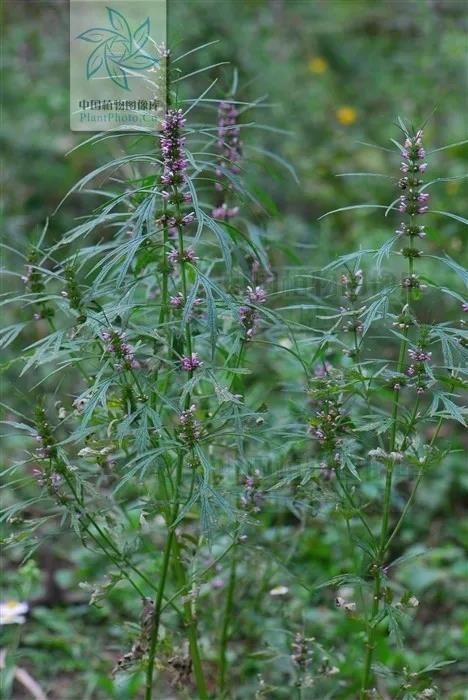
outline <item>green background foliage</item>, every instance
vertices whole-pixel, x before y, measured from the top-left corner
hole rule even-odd
[[[385,216],[362,209],[318,220],[325,212],[352,204],[390,202],[393,194],[386,179],[336,176],[357,171],[388,172],[388,154],[361,142],[387,146],[397,114],[417,124],[429,119],[424,136],[429,151],[466,138],[466,6],[462,1],[281,0],[168,0],[170,45],[179,53],[206,42],[218,41],[190,58],[191,70],[228,60],[212,96],[221,98],[231,83],[234,65],[239,71],[239,98],[250,102],[266,95],[259,120],[272,129],[251,129],[247,138],[254,151],[253,164],[244,176],[264,207],[246,203],[246,215],[256,224],[266,224],[277,290],[298,285],[298,276],[360,246],[377,249],[393,232]],[[116,141],[64,155],[84,138],[68,130],[68,10],[66,3],[9,1],[3,6],[7,29],[3,54],[4,110],[0,139],[7,167],[2,169],[3,236],[6,243],[24,251],[50,215],[48,240],[55,240],[93,206],[93,196],[73,195],[51,216],[66,192],[82,175],[123,151]],[[339,519],[331,508],[311,504],[314,515],[300,539],[293,504],[272,500],[260,515],[258,551],[252,547],[240,565],[237,645],[233,645],[236,699],[251,699],[259,692],[260,674],[277,688],[257,697],[289,698],[291,624],[306,628],[320,645],[332,650],[332,661],[350,677],[361,659],[341,654],[339,641],[357,634],[354,618],[334,608],[334,590],[313,588],[352,567],[352,555]],[[63,532],[56,520],[30,533],[30,559],[25,563],[21,543],[4,551],[2,594],[31,601],[31,615],[21,632],[20,661],[57,700],[128,700],[137,696],[138,678],[110,679],[110,671],[121,651],[131,646],[140,604],[126,589],[117,586],[95,606],[88,606],[88,593],[79,583],[102,584],[103,559],[77,545],[72,533]],[[461,660],[458,664],[443,666],[435,678],[444,699],[467,699],[468,665],[462,660],[468,639],[468,624],[463,612],[466,596],[468,522],[464,510],[468,481],[465,465],[466,434],[450,424],[445,436],[458,449],[425,481],[394,556],[409,557],[397,575],[421,602],[407,626],[409,653],[386,641],[378,654],[390,666],[406,666],[414,671],[437,661]],[[299,390],[298,367],[285,356],[281,368],[276,357],[254,349],[250,362],[256,377],[248,379],[250,394],[259,406],[265,400],[280,423],[285,414],[284,385]],[[467,148],[461,145],[434,154],[431,178],[455,178],[438,184],[433,195],[440,210],[459,213],[467,192],[466,181],[457,178],[466,170]],[[442,249],[461,264],[466,263],[466,241],[456,220],[442,217],[429,225],[428,250]],[[23,412],[28,406],[32,378],[20,378],[15,343],[4,357],[2,387],[8,403]],[[25,509],[34,489],[29,478],[4,491],[2,499],[6,507],[20,499]],[[221,72],[216,68],[194,78],[184,90],[193,97]],[[429,298],[426,311],[429,320],[451,313],[442,300]],[[4,445],[6,466],[21,455],[21,438],[13,437]],[[5,324],[29,320],[30,310],[7,307]],[[17,256],[5,250],[5,266],[23,274]],[[205,597],[214,610],[222,604],[223,589]],[[38,330],[28,326],[21,339],[23,345],[38,339]],[[280,584],[290,587],[290,594],[275,599],[268,592]],[[130,534],[142,527],[137,513],[126,523]],[[152,521],[156,546],[162,539],[156,520]],[[440,283],[450,282],[454,273],[448,266]],[[4,289],[17,287],[17,280],[6,277]],[[290,557],[290,572],[277,563]],[[13,630],[2,631],[8,644],[12,642]],[[282,160],[271,160],[264,151],[276,152]],[[387,261],[384,274],[398,274]],[[338,686],[334,697],[349,698]],[[167,699],[180,696],[168,688]],[[265,462],[277,458],[265,452]],[[60,390],[48,383],[52,395]],[[313,658],[322,661],[318,647]],[[73,394],[73,386],[59,388]]]

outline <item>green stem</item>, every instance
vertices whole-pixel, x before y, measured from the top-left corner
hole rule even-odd
[[[424,474],[424,472],[420,471],[416,480],[413,486],[412,490],[399,519],[394,528],[386,543],[385,548],[386,552],[390,547],[391,543],[399,531],[414,500],[418,489]]]
[[[227,664],[227,646],[229,638],[229,632],[233,609],[237,575],[236,567],[237,563],[236,550],[234,549],[231,560],[230,574],[228,588],[227,590],[223,624],[220,643],[218,677],[218,689],[219,697],[222,698],[225,696],[225,687]]]
[[[165,223],[163,226],[163,265],[162,284],[161,305],[159,319],[159,326],[163,325],[166,319],[168,307],[168,268],[167,270],[168,262],[166,258],[168,241],[168,231],[167,226]],[[163,209],[164,215],[165,217],[167,208],[164,199]]]
[[[394,462],[389,460],[386,467],[386,475],[382,519],[378,553],[374,565],[374,582],[372,606],[370,619],[368,624],[367,645],[360,695],[360,700],[366,700],[371,680],[371,670],[377,632],[378,616],[380,608],[380,601],[382,582],[382,566],[388,546],[387,539],[390,514]],[[389,452],[395,451],[398,425],[398,416],[400,392],[395,388],[393,398],[392,425],[389,446]],[[398,375],[403,372],[404,365],[408,344],[408,326],[404,330],[404,336],[401,341],[397,369]],[[410,254],[408,261],[408,266],[410,279],[414,269],[413,258]],[[411,299],[411,291],[408,287],[406,295],[406,302],[409,307]],[[410,226],[413,226],[413,215],[410,215]],[[413,239],[410,237],[410,248],[413,249]]]
[[[65,479],[70,490],[80,510],[81,515],[86,517],[91,525],[95,528],[104,542],[114,554],[110,554],[100,540],[96,537],[85,523],[82,524],[85,530],[97,545],[101,548],[104,553],[120,570],[124,576],[143,598],[143,593],[141,590],[130,577],[122,565],[122,562],[139,576],[151,589],[156,590],[154,585],[147,576],[138,569],[125,554],[123,554],[109,537],[105,531],[100,527],[94,518],[87,510],[83,500],[78,495],[69,478],[65,474]],[[178,608],[171,602],[172,607],[180,614]]]
[[[227,647],[229,639],[229,634],[234,605],[234,596],[237,578],[237,544],[238,530],[235,536],[235,544],[232,555],[231,561],[229,581],[224,612],[224,617],[220,642],[218,676],[218,693],[222,699],[225,694],[225,689],[227,665]],[[236,369],[240,366],[245,348],[246,342],[243,338],[241,342],[235,366]],[[229,391],[233,391],[236,383],[237,375],[234,374]],[[236,463],[235,475],[237,487],[239,479],[239,469]]]
[[[223,552],[206,567],[204,569],[194,572],[194,576],[199,579],[203,579],[205,575],[215,567],[221,560],[225,558],[235,545],[234,541]],[[174,600],[182,595],[186,595],[189,591],[189,587],[186,586],[179,589],[169,598],[165,604],[162,609],[163,612],[172,602]]]
[[[415,499],[417,491],[424,475],[424,471],[421,469],[414,484],[407,502],[397,523],[386,544],[386,551],[389,548],[391,543],[396,535],[399,531],[405,519],[407,514]],[[438,436],[443,422],[443,417],[440,417],[435,431],[430,443],[430,447],[432,447]]]
[[[208,696],[198,643],[197,623],[195,618],[192,613],[190,601],[185,599],[181,613],[182,618],[187,629],[187,634],[189,642],[190,655],[192,662],[195,679],[200,700],[207,700]],[[169,536],[173,535],[172,539],[173,563],[178,586],[178,590],[172,597],[168,599],[165,605],[161,607],[160,615],[166,607],[173,604],[172,601],[180,595],[186,595],[189,591],[190,586],[187,581],[187,577],[182,560],[180,547],[174,525],[177,519],[174,515],[171,519],[172,524]],[[166,481],[161,471],[163,494],[167,502],[169,496]],[[177,506],[177,516],[179,511]]]
[[[175,524],[179,510],[179,502],[178,495],[182,478],[183,456],[181,452],[178,459],[177,468],[176,481],[174,493],[174,500],[172,516],[165,548],[159,585],[154,611],[147,666],[146,672],[145,693],[145,700],[152,700],[154,665],[159,635],[162,605],[173,543],[175,535]]]
[[[176,575],[179,582],[179,588],[186,589],[187,585],[187,578],[175,529],[177,519],[179,511],[179,491],[182,480],[183,464],[183,453],[181,452],[178,459],[176,481],[174,488],[174,502],[168,536],[165,549],[158,594],[155,606],[153,627],[152,631],[146,677],[145,700],[152,700],[152,693],[154,666],[154,661],[157,649],[160,622],[165,585],[171,560],[171,551],[174,552],[173,562]],[[183,618],[186,626],[193,669],[200,700],[208,700],[208,696],[198,643],[197,623],[192,611],[190,600],[186,597],[183,603]],[[184,256],[184,243],[182,226],[178,224],[178,237],[182,284],[184,299],[187,303],[187,286],[186,263]],[[167,313],[167,275],[163,275],[162,304],[160,315],[160,323],[165,320]],[[190,324],[187,320],[185,327],[185,349],[188,355],[192,355],[192,337]],[[180,220],[180,210],[177,187],[173,187],[175,196],[177,219]],[[164,473],[161,472],[161,482],[164,494],[167,500],[168,492]],[[188,391],[185,401],[185,409],[189,409],[191,402],[191,395]],[[167,231],[164,229],[164,240],[167,245]],[[166,94],[169,105],[170,94]],[[192,370],[188,377],[193,378]]]
[[[198,641],[197,620],[193,613],[190,598],[186,595],[183,606],[184,621],[187,629],[187,634],[189,642],[189,647],[198,694],[198,700],[208,700],[209,697],[204,674],[199,647]],[[189,587],[187,579],[187,575],[182,561],[179,543],[176,536],[174,539],[175,567],[175,571],[181,588],[188,590]]]
[[[5,651],[4,662],[4,666],[0,668],[0,697],[4,700],[11,700],[16,667],[16,659],[21,639],[21,625],[17,625],[17,628],[14,633],[12,643],[8,645],[7,651]]]
[[[373,534],[366,520],[352,498],[351,494],[349,492],[342,481],[338,470],[336,470],[335,473],[339,484],[346,498],[350,504],[353,510],[353,514],[358,516],[370,537],[373,539]]]
[[[182,226],[178,226],[178,234],[179,250],[181,269],[181,273],[184,301],[187,302],[187,293],[188,289],[186,271],[186,262],[184,258],[185,254]],[[186,326],[186,346],[187,354],[191,356],[192,350],[192,344],[190,324],[187,321]],[[180,208],[178,202],[176,205],[177,216],[180,217]]]

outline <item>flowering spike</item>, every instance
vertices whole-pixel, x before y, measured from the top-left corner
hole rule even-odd
[[[424,173],[428,164],[419,162],[424,159],[426,155],[424,148],[422,146],[422,131],[418,131],[415,136],[406,138],[402,152],[403,160],[400,168],[403,175],[399,182],[399,187],[406,193],[400,196],[398,209],[402,213],[407,213],[411,216],[427,213],[428,209],[427,203],[429,199],[429,194],[421,190],[422,181],[419,176]]]
[[[219,103],[218,116],[218,139],[217,144],[220,155],[216,172],[216,176],[218,180],[215,185],[215,189],[220,192],[224,192],[224,201],[212,210],[212,217],[219,220],[228,220],[237,215],[239,211],[239,207],[229,207],[226,201],[227,192],[233,189],[227,173],[238,174],[240,171],[239,162],[241,155],[240,129],[238,125],[238,120],[239,112],[235,105],[230,101],[223,101]]]
[[[185,371],[191,372],[200,367],[202,363],[199,359],[197,353],[193,352],[190,356],[186,356],[182,357],[181,362],[181,369]]]

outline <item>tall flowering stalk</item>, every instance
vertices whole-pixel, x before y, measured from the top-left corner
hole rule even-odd
[[[242,144],[240,139],[239,110],[233,99],[229,98],[220,102],[218,109],[217,147],[218,157],[215,178],[216,206],[212,210],[211,215],[221,226],[225,224],[231,230],[236,230],[232,223],[241,211],[236,202],[240,183]],[[226,697],[228,674],[228,647],[232,632],[238,580],[238,568],[240,547],[245,538],[242,532],[243,522],[239,521],[234,531],[224,608],[222,613],[219,640],[217,686],[217,692],[220,699]],[[255,276],[259,266],[258,260],[253,260],[251,282],[242,292],[242,301],[238,308],[237,322],[241,336],[232,354],[235,359],[233,370],[237,372],[245,360],[248,345],[260,329],[260,315],[259,310],[266,301],[267,295],[263,287],[257,284]],[[244,384],[235,372],[230,385],[230,391],[243,398]],[[241,460],[237,458],[234,468],[234,483],[236,494],[241,484]],[[241,434],[237,440],[241,446],[241,453],[245,451],[245,440]],[[236,504],[243,507],[241,495]]]
[[[119,659],[113,673],[144,669],[144,700],[154,699],[160,684],[173,677],[177,668],[187,669],[178,682],[202,700],[209,697],[199,626],[205,639],[212,622],[203,613],[198,598],[217,570],[227,563],[226,579],[236,572],[230,556],[240,543],[237,494],[245,448],[243,432],[255,413],[238,391],[247,346],[261,330],[260,315],[267,296],[257,279],[258,260],[240,295],[227,279],[226,270],[232,267],[233,249],[244,268],[252,262],[253,242],[233,225],[236,193],[240,189],[237,108],[224,106],[223,129],[229,148],[213,160],[205,160],[210,128],[187,125],[186,104],[171,87],[172,55],[166,50],[162,55],[168,82],[166,92],[167,111],[158,134],[150,129],[131,148],[138,149],[86,176],[77,186],[131,162],[138,176],[130,181],[121,180],[122,192],[47,248],[42,239],[26,261],[25,297],[39,315],[41,338],[22,355],[27,369],[37,373],[46,398],[49,379],[48,362],[53,363],[53,375],[66,372],[67,391],[60,402],[39,404],[34,418],[21,425],[38,449],[28,452],[35,487],[47,505],[64,514],[84,545],[96,548],[107,558],[111,578],[97,583],[91,600],[95,600],[118,583],[133,592],[139,628],[132,645]],[[198,199],[198,179],[205,180],[215,172],[216,192],[229,209],[215,219],[212,203]],[[224,664],[222,692],[226,690],[226,652],[233,615],[233,594],[219,633],[215,630],[213,645],[221,645],[220,668]],[[236,482],[233,489],[230,470],[223,470],[227,453],[235,464]],[[134,512],[139,511],[141,528],[127,528]],[[212,561],[209,550],[218,536],[219,555]],[[162,623],[168,631],[162,642]]]
[[[225,100],[220,102],[218,110],[218,133],[217,146],[219,154],[218,166],[215,173],[216,177],[215,188],[220,194],[220,201],[212,211],[213,218],[221,220],[229,220],[238,214],[239,210],[238,206],[230,206],[229,195],[233,190],[233,184],[230,178],[230,174],[237,176],[240,172],[241,145],[240,134],[240,128],[238,123],[239,111],[235,104],[230,100]]]
[[[382,598],[383,568],[388,548],[388,539],[394,467],[404,459],[402,450],[406,447],[406,437],[402,442],[398,440],[398,422],[401,386],[404,382],[404,371],[408,356],[408,336],[410,327],[414,324],[414,312],[412,308],[413,290],[421,288],[421,282],[415,271],[415,261],[422,252],[415,247],[415,240],[424,236],[424,226],[419,223],[419,217],[428,211],[429,194],[423,191],[422,175],[427,167],[425,150],[422,143],[423,131],[419,130],[413,135],[407,132],[401,153],[403,158],[401,169],[403,176],[399,181],[399,187],[403,192],[399,201],[399,212],[406,215],[406,220],[401,222],[397,235],[408,237],[408,246],[401,251],[408,263],[408,273],[403,277],[402,285],[406,299],[399,316],[405,318],[396,371],[396,379],[393,385],[393,404],[390,433],[388,437],[388,455],[383,460],[386,472],[381,527],[377,551],[372,567],[374,582],[371,613],[368,623],[366,652],[360,696],[362,700],[367,697],[371,681],[371,669],[377,631],[379,614],[383,603]],[[418,375],[424,374],[423,363],[431,358],[431,354],[409,349],[410,359],[417,359]],[[412,423],[417,419],[419,406],[419,395],[424,391],[422,382],[418,382],[417,393],[418,397],[414,402]],[[406,376],[413,377],[417,371],[412,364],[406,371]]]
[[[427,470],[441,463],[446,453],[436,447],[442,427],[451,418],[465,425],[463,408],[457,402],[466,355],[465,340],[443,320],[438,321],[436,312],[431,323],[421,321],[420,306],[428,290],[441,288],[419,272],[427,254],[417,245],[427,234],[420,218],[430,214],[428,187],[423,178],[427,166],[422,130],[409,131],[402,122],[404,142],[398,146],[401,159],[401,175],[397,182],[401,195],[386,212],[397,211],[402,219],[393,238],[374,254],[380,266],[397,242],[404,243],[399,252],[393,254],[407,262],[399,281],[372,293],[368,292],[366,262],[367,252],[345,255],[328,268],[343,268],[340,283],[344,299],[334,327],[326,331],[313,360],[320,359],[310,386],[312,414],[309,420],[309,431],[319,462],[322,488],[332,494],[344,516],[356,570],[353,576],[344,575],[338,580],[350,584],[345,597],[337,595],[337,607],[362,621],[365,643],[359,689],[360,700],[375,697],[376,647],[386,625],[397,635],[406,615],[417,608],[418,602],[411,590],[398,597],[390,577],[399,561],[392,561],[392,550],[417,495],[418,489]],[[412,475],[412,487],[401,513],[394,519],[395,487],[401,484],[405,473]],[[413,697],[434,697],[435,690],[416,675],[409,681],[407,670],[402,669],[399,689],[424,690],[427,694]],[[374,504],[361,488],[368,478],[377,490],[380,499]],[[463,273],[454,261],[432,255],[439,262]],[[376,358],[376,348],[382,347],[383,337],[388,338],[381,359]],[[362,569],[358,564],[357,540],[364,555]],[[424,426],[431,426],[432,435],[429,441],[424,439]],[[460,298],[456,292],[445,290],[449,299]],[[340,348],[345,358],[339,362],[336,353]],[[378,478],[381,469],[384,473],[383,484]],[[394,351],[394,360],[389,359],[389,351]],[[370,333],[377,327],[375,339]],[[373,513],[377,513],[377,529]]]
[[[164,203],[164,215],[158,222],[163,228],[163,249],[167,257],[163,269],[163,284],[160,322],[165,321],[167,310],[167,264],[180,266],[180,273],[182,284],[182,291],[178,293],[182,305],[186,304],[188,297],[188,290],[186,266],[196,261],[192,250],[185,250],[183,229],[195,220],[194,212],[183,213],[182,206],[192,200],[191,194],[187,189],[187,170],[188,162],[185,152],[185,139],[183,132],[186,122],[181,108],[169,108],[161,125],[160,144],[163,164],[161,178],[162,196]],[[167,577],[173,548],[175,548],[177,561],[176,568],[180,586],[187,586],[186,577],[180,557],[180,550],[175,531],[180,508],[180,490],[182,483],[184,459],[184,453],[179,450],[173,494],[173,506],[168,524],[169,529],[164,552],[158,591],[154,607],[153,620],[148,651],[145,700],[150,700],[153,696],[153,680],[154,666],[159,636],[162,608]],[[186,601],[183,606],[184,618],[188,633],[191,657],[198,690],[201,700],[208,697],[208,693],[201,661],[197,635],[197,624],[190,603]],[[190,378],[201,363],[193,349],[191,326],[189,319],[186,324],[185,343],[182,348],[181,369],[187,371]],[[187,424],[190,414],[191,395],[189,390],[185,398],[185,410],[180,419],[182,424]],[[167,254],[168,234],[176,239],[175,247]],[[168,495],[168,487],[163,478],[164,493]]]

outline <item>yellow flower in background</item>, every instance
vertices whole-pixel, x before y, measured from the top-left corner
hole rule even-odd
[[[355,123],[357,119],[357,111],[353,107],[347,106],[341,106],[336,112],[336,117],[338,121],[342,124],[347,126],[351,125]]]
[[[451,181],[446,184],[446,190],[449,195],[453,195],[457,194],[460,188],[460,182],[458,181]]]
[[[319,56],[315,56],[317,57],[312,57],[309,61],[308,66],[311,73],[318,74],[323,74],[328,68],[328,64],[326,60]]]

